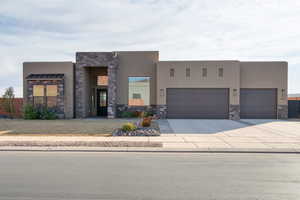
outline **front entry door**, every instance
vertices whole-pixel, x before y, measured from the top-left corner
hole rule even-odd
[[[107,116],[107,105],[108,101],[107,96],[107,89],[97,89],[97,116]]]

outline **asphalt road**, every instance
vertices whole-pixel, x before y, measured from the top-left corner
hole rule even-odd
[[[300,154],[213,154],[137,153],[73,153],[51,152],[0,152],[0,200],[10,200],[14,199],[23,200],[34,199],[38,200],[101,199],[133,200],[138,199],[178,199],[182,200],[193,199],[208,199],[212,200],[219,199],[233,200],[237,199],[262,200],[300,200]]]

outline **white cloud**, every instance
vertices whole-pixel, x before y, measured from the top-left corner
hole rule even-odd
[[[82,1],[78,0],[45,0],[41,1],[35,0],[1,0],[0,13],[0,88],[5,88],[11,85],[17,88],[17,94],[22,95],[22,61],[53,60],[75,60],[75,51],[102,51],[125,50],[160,50],[160,58],[164,60],[169,59],[229,59],[252,60],[288,60],[290,65],[289,71],[290,73],[289,92],[300,92],[299,80],[293,77],[300,72],[298,66],[300,62],[300,29],[298,25],[300,18],[300,2],[292,0],[255,0],[251,1],[239,0],[114,0],[107,1],[91,0]]]

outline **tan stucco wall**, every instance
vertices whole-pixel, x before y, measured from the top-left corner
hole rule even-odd
[[[120,60],[119,68],[117,72],[117,104],[123,104],[128,105],[128,77],[139,77],[137,76],[151,77],[150,82],[150,104],[156,104],[156,64],[159,58],[158,51],[129,51],[127,52],[123,51],[121,52],[117,52]]]
[[[238,61],[160,61],[157,65],[157,104],[162,105],[166,104],[166,88],[230,88],[230,104],[235,105],[239,104],[239,95],[233,95],[233,89],[237,89],[237,93],[239,93],[240,81],[240,69]],[[223,78],[218,77],[218,68],[223,68],[224,70]],[[175,78],[170,77],[170,71],[171,67],[175,69]],[[202,77],[202,68],[207,68],[207,77]],[[186,76],[186,68],[190,68],[190,76],[188,79]],[[164,89],[164,95],[160,97],[160,89]]]
[[[74,76],[73,63],[71,62],[24,62],[23,65],[23,96],[26,97],[27,95],[27,86],[26,77],[30,74],[42,74],[49,73],[47,74],[56,73],[56,74],[60,73],[65,75],[65,92],[64,96],[65,100],[64,104],[65,106],[65,114],[66,118],[73,118],[74,114],[74,98],[73,94],[74,88]],[[24,98],[25,104],[26,102],[26,98]]]
[[[278,105],[287,105],[288,70],[288,62],[241,62],[240,67],[241,65],[241,77],[240,75],[241,88],[277,88],[278,94]],[[281,91],[284,90],[284,93]]]

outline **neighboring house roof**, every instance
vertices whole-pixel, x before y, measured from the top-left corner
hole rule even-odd
[[[31,74],[27,76],[26,79],[62,79],[64,78],[64,74]]]
[[[300,93],[296,93],[294,94],[288,94],[288,97],[300,97]]]

